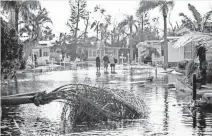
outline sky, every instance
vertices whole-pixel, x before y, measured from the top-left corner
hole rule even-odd
[[[89,11],[93,11],[93,8],[97,5],[99,5],[106,10],[106,14],[108,14],[112,16],[112,22],[119,22],[123,19],[124,19],[126,15],[133,15],[135,16],[136,11],[138,8],[139,4],[139,0],[87,0],[87,10]],[[53,23],[53,28],[54,32],[58,35],[60,32],[64,32],[68,33],[70,29],[65,25],[70,15],[70,11],[69,0],[41,0],[41,2],[42,6],[46,8],[49,13],[49,17],[52,19]],[[179,13],[182,12],[191,17],[192,17],[192,13],[189,11],[188,7],[188,3],[194,5],[201,15],[203,15],[210,10],[212,10],[212,1],[208,0],[176,0],[175,2],[175,6],[171,12],[170,21],[174,26],[176,21],[180,24],[181,17],[179,17]],[[151,11],[150,10],[149,15],[150,19],[159,16],[159,28],[163,30],[163,18],[161,14],[158,9],[155,9]],[[80,27],[84,27],[82,24]]]

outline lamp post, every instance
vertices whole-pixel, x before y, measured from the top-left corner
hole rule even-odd
[[[136,53],[135,56],[135,64],[137,62],[136,57]]]
[[[60,59],[60,68],[61,66],[62,54],[59,55]]]
[[[127,54],[128,56],[128,65],[129,63],[129,53]]]
[[[123,58],[124,60],[123,56],[123,52],[122,55],[122,66],[123,64]]]

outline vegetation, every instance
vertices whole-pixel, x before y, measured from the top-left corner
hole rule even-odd
[[[2,98],[2,105],[14,105],[28,103],[33,103],[37,106],[41,105],[46,104],[54,100],[60,99],[67,100],[65,106],[62,113],[62,119],[65,119],[67,116],[72,117],[68,120],[74,124],[80,124],[83,122],[96,122],[107,121],[108,119],[113,120],[129,119],[133,119],[146,116],[147,108],[143,100],[134,94],[129,91],[123,90],[117,90],[119,89],[114,90],[92,86],[87,85],[83,84],[68,84],[57,88],[48,94],[44,92],[38,93],[29,93],[29,94],[13,96],[12,99],[7,96]],[[68,109],[66,108],[71,108],[71,111],[67,113]]]
[[[9,11],[11,11],[15,13],[15,29],[18,34],[19,29],[18,26],[19,26],[19,22],[20,18],[23,18],[25,20],[29,19],[29,12],[30,14],[31,10],[34,10],[38,8],[39,8],[40,4],[40,2],[38,1],[28,1],[23,0],[19,1],[1,1],[1,6],[4,10]]]
[[[188,8],[191,12],[193,16],[194,20],[193,20],[183,13],[180,13],[179,16],[183,17],[182,24],[183,22],[183,25],[192,31],[196,31],[206,33],[204,32],[208,33],[212,32],[211,25],[208,25],[208,22],[210,22],[212,14],[212,10],[208,12],[203,16],[201,16],[201,14],[199,12],[193,5],[189,4],[188,3]]]
[[[126,27],[126,25],[129,29],[130,33],[128,35],[130,36],[129,40],[130,50],[130,59],[133,60],[133,54],[132,41],[133,27],[137,28],[136,29],[136,32],[138,28],[137,27],[136,22],[137,22],[132,15],[131,16],[127,16],[126,19],[125,19],[120,23],[120,27]]]
[[[188,61],[182,61],[178,63],[178,68],[181,70],[185,70],[188,63]]]
[[[199,67],[199,71],[201,82],[201,84],[206,84],[207,76],[207,64],[208,66],[206,59],[206,48],[203,42],[205,40],[204,37],[208,37],[211,35],[207,35],[204,33],[211,33],[211,25],[208,25],[208,22],[210,22],[212,14],[212,11],[207,12],[203,17],[194,6],[190,4],[188,4],[188,8],[192,13],[194,20],[193,20],[183,13],[178,14],[183,17],[183,18],[182,22],[184,26],[190,30],[194,34],[190,34],[190,39],[183,43],[185,46],[186,44],[184,43],[188,43],[188,41],[194,41],[197,39],[198,39],[198,44],[196,47],[196,53],[200,63]],[[195,39],[195,35],[197,35],[195,32],[200,32],[201,34],[202,35],[198,34],[198,35],[196,39]],[[187,36],[184,41],[189,38]]]
[[[207,72],[207,83],[212,83],[212,62],[210,60],[208,63],[206,74]]]
[[[166,69],[168,66],[168,51],[167,47],[168,49],[167,32],[167,17],[168,11],[174,7],[174,1],[165,1],[165,0],[151,1],[144,0],[140,2],[140,6],[138,10],[136,11],[141,14],[152,9],[159,7],[161,12],[162,12],[163,17],[164,21],[164,39],[165,53],[164,60],[165,58],[164,63]]]
[[[9,79],[15,77],[16,70],[18,70],[20,66],[20,63],[22,59],[22,51],[23,45],[19,44],[17,44],[17,37],[15,29],[11,29],[9,28],[7,23],[1,18],[1,74],[3,79]]]

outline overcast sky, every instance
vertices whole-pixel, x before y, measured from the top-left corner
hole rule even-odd
[[[93,11],[93,9],[96,5],[100,5],[102,8],[106,9],[106,14],[108,14],[112,16],[112,20],[117,20],[115,21],[120,22],[125,16],[123,15],[135,15],[137,9],[139,4],[139,0],[87,0],[87,10],[92,11]],[[69,28],[65,25],[70,15],[70,7],[68,1],[70,0],[44,0],[42,1],[41,2],[42,6],[46,8],[49,13],[49,17],[52,19],[54,32],[59,34],[61,32],[69,32]],[[170,20],[174,25],[176,21],[180,22],[181,18],[179,17],[179,13],[182,12],[192,17],[191,13],[188,9],[188,3],[190,3],[196,7],[196,8],[202,15],[212,9],[212,1],[208,0],[196,1],[198,0],[192,1],[194,0],[179,0],[175,1],[175,6],[171,14]],[[163,28],[163,20],[162,16],[158,11],[158,9],[156,9],[150,12],[150,18],[151,18],[158,16],[160,17],[159,23],[160,22],[159,26],[162,30]]]

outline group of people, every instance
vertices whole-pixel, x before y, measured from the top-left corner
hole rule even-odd
[[[108,57],[106,53],[105,56],[103,58],[104,68],[104,72],[107,72],[108,66],[109,62],[110,63],[111,71],[111,73],[115,73],[115,65],[117,62],[117,60],[112,54]],[[101,63],[100,62],[101,60],[99,55],[97,55],[96,60],[97,73],[101,72],[100,71],[100,67]]]

